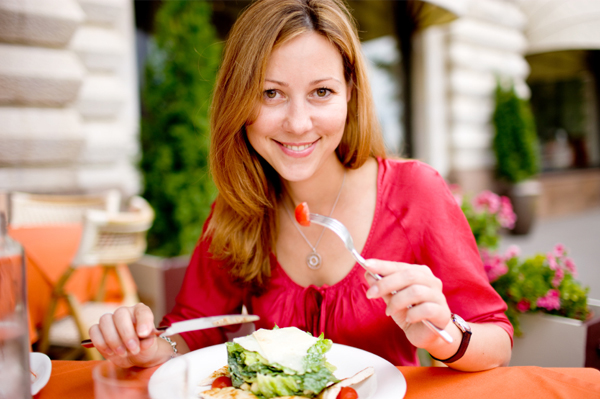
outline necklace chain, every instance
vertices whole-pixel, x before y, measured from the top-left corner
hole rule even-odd
[[[307,256],[306,261],[308,267],[313,270],[317,270],[321,267],[322,263],[322,259],[320,255],[317,251],[317,248],[322,238],[326,228],[324,227],[314,247],[302,231],[292,216],[290,211],[284,201],[284,207],[293,224],[304,239],[312,250],[312,252]],[[332,207],[329,217],[331,217],[334,211],[340,197],[345,182],[346,176],[347,171],[345,170],[342,182],[336,198]]]

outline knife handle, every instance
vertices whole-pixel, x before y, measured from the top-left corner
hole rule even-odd
[[[162,334],[165,331],[170,327],[167,326],[162,326],[154,329],[151,333],[151,334],[158,335]],[[94,345],[91,339],[81,340],[81,345],[85,348],[92,348],[95,346]]]

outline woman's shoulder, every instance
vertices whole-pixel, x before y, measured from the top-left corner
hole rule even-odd
[[[379,168],[379,180],[382,185],[391,185],[404,188],[416,189],[420,187],[426,188],[431,185],[438,186],[441,182],[445,186],[445,181],[438,171],[431,166],[421,161],[413,159],[391,158],[378,158]]]

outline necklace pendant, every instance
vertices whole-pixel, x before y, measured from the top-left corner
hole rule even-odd
[[[320,255],[316,252],[311,252],[306,258],[306,262],[308,267],[313,270],[317,270],[321,267],[322,263],[322,260]]]

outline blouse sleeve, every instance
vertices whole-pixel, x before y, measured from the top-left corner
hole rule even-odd
[[[442,280],[444,293],[451,311],[459,315],[468,321],[478,323],[493,323],[504,329],[513,340],[513,327],[504,313],[507,308],[505,303],[489,282],[482,263],[474,237],[462,210],[451,193],[446,183],[439,173],[429,166],[419,162],[410,162],[406,169],[407,175],[397,180],[407,182],[396,188],[400,190],[400,195],[405,196],[409,205],[397,210],[397,216],[408,238],[416,263],[429,266],[434,274]]]
[[[242,308],[244,292],[242,288],[233,282],[224,263],[213,258],[209,250],[210,240],[202,240],[195,249],[188,265],[180,292],[177,296],[175,306],[162,320],[161,325],[169,325],[174,322],[201,317],[228,314],[239,314]],[[194,331],[180,334],[192,350],[221,343],[227,341],[225,331],[235,331],[239,326],[230,327],[214,328]]]

